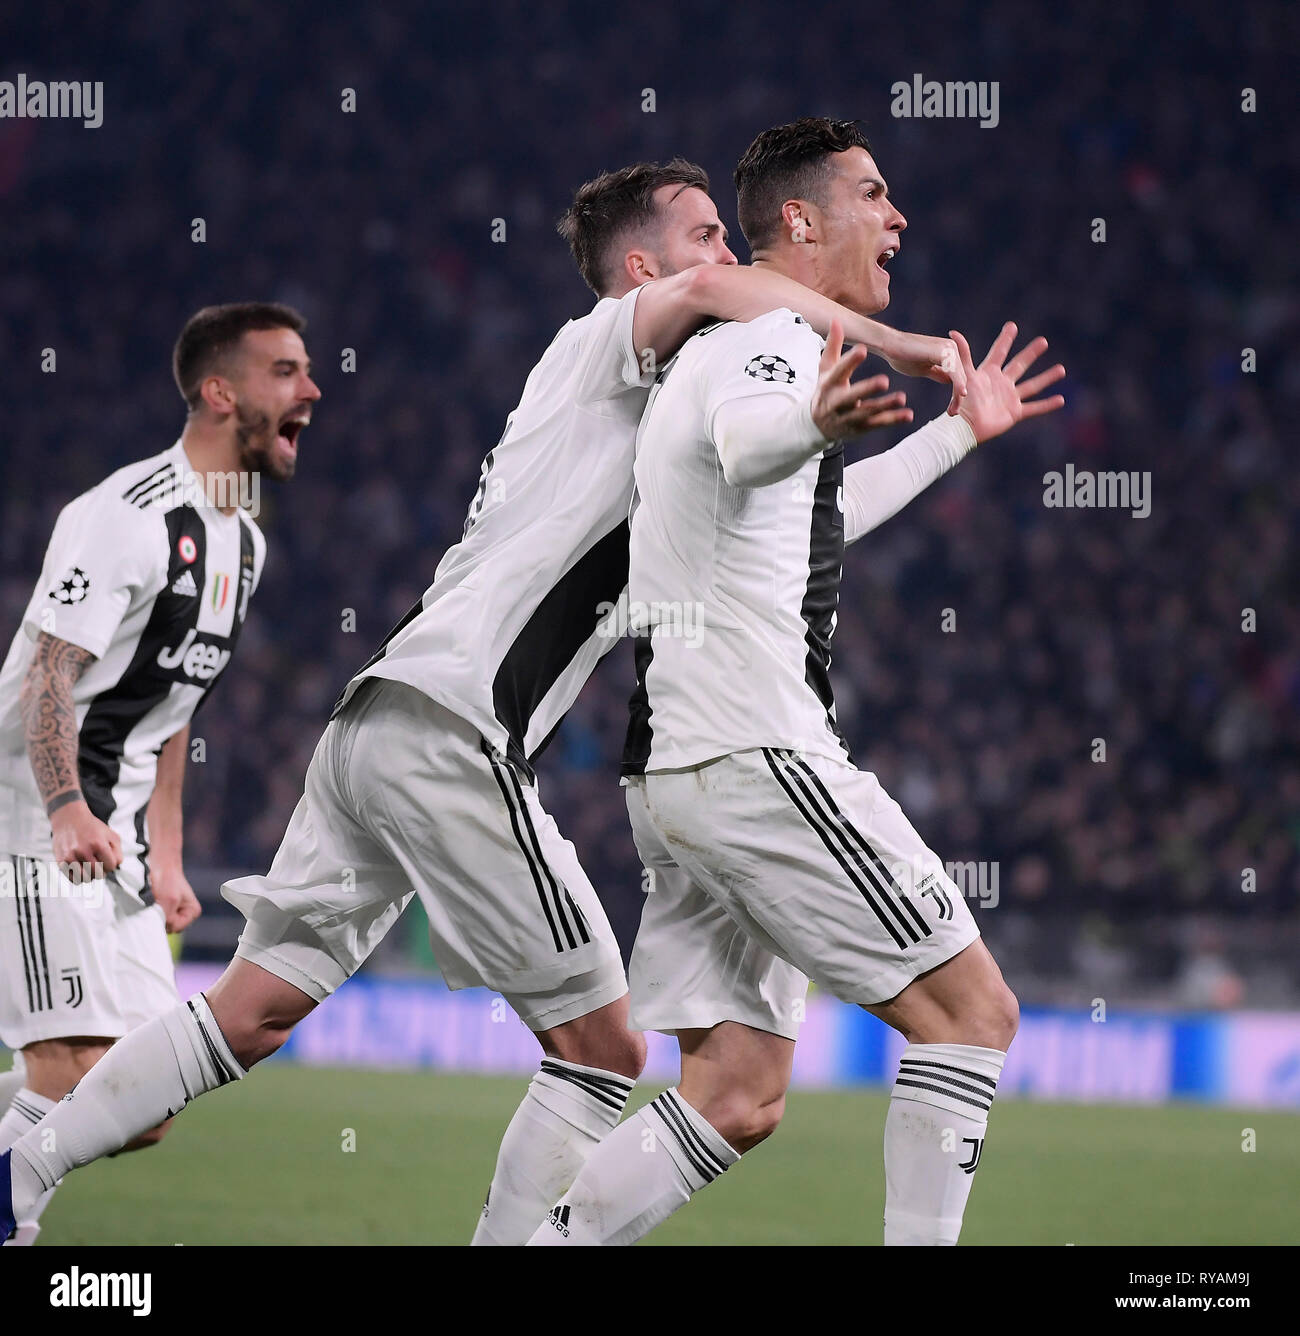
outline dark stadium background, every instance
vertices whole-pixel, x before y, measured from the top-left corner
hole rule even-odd
[[[1300,615],[1296,601],[1296,408],[1300,398],[1295,8],[1274,4],[1069,7],[934,3],[918,6],[748,4],[275,7],[238,2],[205,12],[152,3],[10,6],[0,21],[2,77],[103,80],[104,125],[0,120],[0,402],[3,406],[0,600],[5,638],[15,630],[58,508],[113,468],[168,447],[183,424],[168,357],[181,323],[199,305],[243,298],[282,299],[302,309],[324,399],[302,443],[297,480],[262,499],[270,560],[237,656],[194,728],[208,752],[187,778],[186,865],[210,912],[187,936],[187,955],[225,957],[238,927],[214,897],[222,876],[268,866],[336,692],[423,588],[461,526],[482,459],[554,329],[591,303],[553,226],[575,185],[601,169],[680,153],[705,165],[739,248],[729,170],[757,130],[806,113],[860,117],[909,224],[886,319],[928,333],[960,327],[980,355],[1004,318],[1046,335],[1069,370],[1067,411],[991,444],[848,556],[835,652],[839,716],[863,766],[875,770],[943,859],[997,862],[1001,903],[976,917],[1024,1002],[1151,1001],[1198,1007],[1300,1003]],[[542,799],[578,849],[626,945],[636,925],[641,882],[615,777],[631,669],[625,647],[604,662],[541,764]],[[890,117],[890,84],[924,77],[1000,81],[1000,125]],[[1043,473],[1065,467],[1151,471],[1152,514],[1044,508]],[[417,916],[409,913],[373,963],[394,970],[428,961]],[[943,407],[940,389],[906,382],[920,421]],[[57,349],[57,373],[40,373],[42,348]],[[341,349],[356,349],[356,374],[340,372]],[[1242,88],[1257,89],[1258,112],[1241,111]],[[207,220],[206,244],[190,241],[193,218]],[[356,114],[340,111],[343,88],[356,89]]]

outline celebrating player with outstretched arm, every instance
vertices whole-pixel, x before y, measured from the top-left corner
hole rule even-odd
[[[201,310],[188,321],[176,344],[172,368],[189,411],[182,437],[165,452],[118,470],[64,508],[56,522],[40,578],[0,675],[0,875],[10,882],[0,901],[0,1039],[21,1052],[27,1071],[0,1123],[0,1152],[30,1130],[131,1027],[173,1010],[178,1001],[166,932],[184,929],[201,911],[182,870],[181,795],[191,717],[218,681],[235,649],[263,564],[266,541],[240,503],[256,495],[262,477],[287,480],[295,470],[298,435],[321,393],[311,380],[297,312],[273,303],[243,303]],[[16,1243],[31,1243],[54,1180],[18,1212]],[[136,1130],[132,1148],[158,1142],[173,1111],[166,1106]]]
[[[956,333],[967,383],[958,415],[923,427],[894,465],[844,466],[841,438],[859,431],[861,387],[848,381],[860,353],[840,355],[838,329],[826,349],[802,318],[788,310],[703,331],[687,342],[654,391],[638,439],[629,596],[636,608],[697,607],[699,634],[689,643],[653,621],[638,646],[638,680],[623,771],[637,849],[653,877],[629,969],[632,1025],[677,1034],[682,1054],[681,1082],[605,1137],[531,1241],[550,1245],[634,1243],[776,1129],[782,1114],[808,978],[887,1021],[908,1038],[885,1127],[886,1243],[954,1244],[1018,1009],[956,885],[873,775],[855,769],[835,719],[829,671],[845,535],[842,493],[857,537],[968,449],[1064,401],[1031,397],[1065,374],[1060,366],[1021,382],[1046,343],[1037,339],[1007,364],[1015,327],[1007,325],[978,369]],[[758,266],[781,272],[862,311],[879,311],[888,301],[888,264],[905,225],[855,124],[808,119],[762,133],[737,167],[738,213]]]

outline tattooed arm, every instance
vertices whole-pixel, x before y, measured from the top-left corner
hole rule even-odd
[[[78,733],[72,688],[95,657],[85,649],[43,632],[37,638],[35,652],[21,688],[20,705],[25,727],[26,750],[51,824],[56,862],[75,864],[100,864],[104,870],[114,870],[121,862],[120,837],[91,812],[82,795],[77,763]]]

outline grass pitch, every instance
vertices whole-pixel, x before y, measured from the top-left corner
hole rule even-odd
[[[273,1061],[237,1085],[200,1100],[181,1115],[162,1146],[95,1164],[69,1177],[47,1210],[41,1244],[460,1244],[469,1241],[492,1170],[499,1138],[525,1089],[526,1079],[313,1069]],[[1055,1105],[999,1100],[961,1238],[964,1244],[1279,1244],[1300,1242],[1300,1119],[1288,1114],[1244,1112],[1186,1105],[1156,1107]],[[880,1244],[884,1192],[881,1141],[887,1098],[875,1093],[794,1091],[778,1133],[649,1237],[647,1244]],[[632,1098],[638,1108],[656,1092],[643,1087]]]

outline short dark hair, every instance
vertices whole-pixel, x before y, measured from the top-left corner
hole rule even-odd
[[[306,328],[306,319],[293,308],[279,303],[250,301],[205,307],[190,317],[178,338],[173,351],[173,375],[179,390],[190,409],[196,408],[201,399],[200,388],[203,380],[238,344],[247,331],[287,328],[300,333]]]
[[[618,242],[629,232],[655,223],[654,191],[664,186],[677,184],[708,192],[710,179],[702,168],[677,156],[664,164],[643,162],[612,172],[604,172],[579,187],[571,204],[556,226],[569,245],[584,281],[599,297],[611,286],[617,272],[614,253]]]
[[[755,138],[736,167],[733,178],[737,192],[738,222],[752,251],[773,244],[782,226],[781,207],[789,199],[805,199],[822,207],[826,202],[825,192],[829,180],[828,161],[830,156],[857,146],[872,151],[856,120],[836,120],[820,117],[808,117],[763,131]]]

